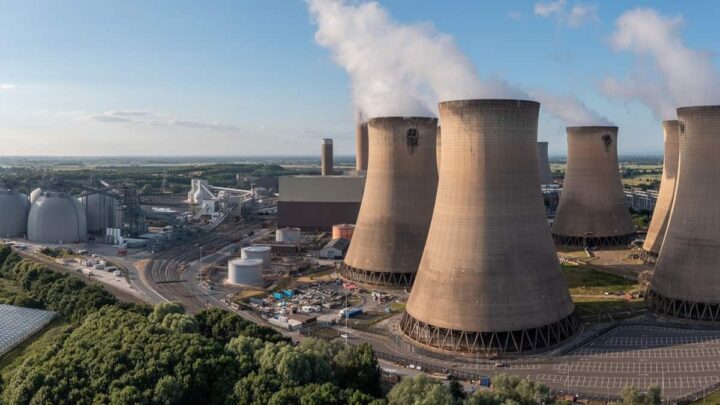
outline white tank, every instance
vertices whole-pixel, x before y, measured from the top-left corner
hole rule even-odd
[[[29,202],[30,204],[34,203],[37,198],[41,195],[43,191],[42,189],[38,187],[31,192],[29,196]]]
[[[298,228],[294,228],[286,227],[284,228],[278,228],[276,231],[276,239],[275,237],[276,242],[285,243],[296,243],[300,241],[301,237],[301,230]]]
[[[206,189],[210,186],[207,180],[197,180],[197,189],[193,197],[195,204],[200,204],[204,200],[211,200],[215,197]]]
[[[268,246],[250,246],[241,249],[241,258],[254,259],[260,259],[265,267],[270,264],[270,258],[271,248]]]
[[[259,259],[239,258],[241,259],[235,259],[228,262],[228,283],[257,286],[263,286],[264,282],[262,277],[263,265],[263,261]]]
[[[8,190],[0,190],[0,236],[5,237],[19,237],[25,235],[27,228],[27,219],[29,208],[29,202],[27,196],[21,193]]]
[[[87,233],[87,225],[84,209],[78,200],[65,193],[51,192],[43,192],[32,204],[28,217],[27,236],[30,241],[42,243],[71,243],[85,240]]]

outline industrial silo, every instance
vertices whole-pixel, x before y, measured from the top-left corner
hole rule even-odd
[[[253,245],[241,249],[241,257],[248,259],[257,259],[261,260],[264,266],[269,266],[271,258],[271,246],[261,246]]]
[[[334,174],[334,167],[333,144],[333,139],[326,138],[322,140],[321,149],[321,175],[325,176]]]
[[[29,196],[29,202],[30,204],[34,203],[37,198],[41,195],[43,191],[42,189],[38,187],[31,191],[30,195]]]
[[[676,120],[663,121],[664,147],[664,156],[662,176],[658,196],[643,247],[643,256],[646,261],[650,262],[654,262],[660,251],[670,217],[670,213],[672,206],[675,189],[679,159],[679,122]]]
[[[119,226],[116,222],[117,200],[109,195],[101,193],[97,193],[84,196],[80,198],[86,216],[88,232],[104,234],[107,228],[116,228]]]
[[[299,243],[301,239],[301,232],[300,228],[285,227],[283,228],[278,228],[276,231],[276,236],[275,241],[281,243]]]
[[[691,320],[720,321],[720,272],[717,267],[720,262],[720,210],[717,202],[720,197],[720,161],[717,157],[720,150],[720,106],[678,107],[677,112],[679,123],[679,149],[680,161],[670,219],[646,297],[647,306],[658,314]]]
[[[561,271],[547,223],[539,182],[537,158],[537,124],[540,104],[532,101],[510,100],[460,100],[439,103],[443,130],[442,165],[431,225],[419,270],[399,327],[405,335],[422,346],[436,350],[471,353],[525,352],[543,349],[557,344],[574,335],[580,324],[573,315],[574,307]]]
[[[548,142],[537,142],[538,150],[538,168],[540,176],[540,184],[553,184],[554,182],[553,175],[550,166],[548,152]]]
[[[613,126],[567,127],[568,143],[567,168],[556,216],[552,228],[552,232],[556,243],[569,246],[592,246],[599,247],[627,245],[634,239],[636,230],[631,218],[625,197],[619,171],[617,155],[617,138],[618,128]]]
[[[261,287],[263,284],[263,279],[262,275],[263,269],[263,259],[241,258],[239,259],[234,259],[228,262],[228,283]]]
[[[29,202],[27,196],[21,193],[8,190],[0,190],[0,236],[8,238],[11,237],[20,237],[26,235],[28,214],[29,208]]]
[[[27,236],[30,241],[42,243],[70,243],[82,241],[86,238],[87,230],[86,217],[82,205],[74,198],[66,193],[50,192],[43,192],[32,205],[28,217]]]
[[[196,190],[193,199],[194,204],[202,204],[203,201],[207,201],[212,200],[216,197],[209,191],[209,184],[207,180],[196,179]]]
[[[367,122],[359,122],[356,126],[356,171],[361,172],[367,170],[368,164],[368,127]]]
[[[382,117],[369,120],[369,161],[365,188],[358,217],[347,254],[341,269],[341,276],[347,279],[367,284],[380,285],[408,286],[412,284],[421,256],[431,219],[437,185],[436,146],[437,119],[424,117]]]

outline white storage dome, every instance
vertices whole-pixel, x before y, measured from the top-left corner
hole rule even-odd
[[[78,200],[65,193],[49,192],[43,192],[32,205],[28,217],[27,236],[30,241],[42,243],[71,243],[84,240],[87,234],[87,224],[84,209]]]
[[[29,202],[26,196],[21,193],[8,190],[0,190],[0,236],[5,237],[17,237],[24,236],[26,232],[29,207]]]

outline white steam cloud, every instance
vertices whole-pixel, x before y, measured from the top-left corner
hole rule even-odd
[[[459,50],[451,36],[437,31],[430,23],[408,25],[394,22],[386,10],[376,2],[349,4],[342,0],[308,0],[309,12],[317,26],[315,39],[318,44],[329,49],[336,63],[346,70],[351,79],[353,97],[356,107],[364,118],[383,116],[403,116],[436,114],[438,101],[479,98],[502,98],[525,99],[530,97],[529,93],[500,79],[490,80],[481,80],[473,63]],[[588,125],[608,122],[572,96],[554,96],[545,92],[530,92],[542,103],[545,110],[571,125]]]
[[[610,40],[612,47],[619,51],[628,51],[637,55],[638,69],[624,79],[608,78],[603,82],[603,89],[606,94],[628,100],[637,100],[648,106],[658,118],[664,119],[675,118],[676,108],[682,106],[720,103],[720,77],[709,53],[687,47],[680,36],[680,29],[684,22],[681,16],[672,17],[662,16],[652,9],[639,8],[623,13],[616,22],[616,30]]]

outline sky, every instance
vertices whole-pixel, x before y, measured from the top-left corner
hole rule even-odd
[[[672,118],[677,105],[720,103],[717,78],[720,29],[716,21],[720,3],[701,0],[690,2],[656,1],[613,2],[557,1],[474,1],[385,0],[367,6],[367,2],[346,0],[341,17],[319,11],[333,0],[219,1],[0,0],[0,155],[70,156],[235,156],[319,154],[321,138],[334,138],[336,155],[354,155],[354,122],[358,108],[365,108],[377,98],[359,97],[368,78],[359,74],[355,60],[340,52],[353,48],[359,34],[368,35],[363,55],[387,55],[390,60],[377,60],[362,66],[391,82],[397,78],[433,112],[436,102],[459,93],[446,89],[442,72],[455,71],[459,62],[484,84],[498,82],[542,102],[538,138],[548,141],[551,156],[566,153],[565,125],[577,122],[574,106],[579,106],[620,127],[619,154],[662,153],[661,120]],[[370,10],[388,18],[383,24],[362,25],[356,32],[342,25],[345,21],[363,22],[359,13]],[[320,27],[332,27],[336,31],[317,34]],[[442,48],[431,56],[422,50]],[[413,46],[424,39],[429,48]],[[437,65],[438,69],[415,68]]]

